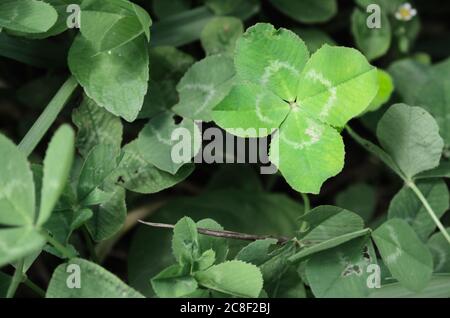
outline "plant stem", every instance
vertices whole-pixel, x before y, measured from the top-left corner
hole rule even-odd
[[[355,132],[347,125],[346,128],[352,138],[366,149],[376,156],[395,172],[405,183],[414,193],[421,202],[432,219],[438,228],[450,245],[450,236],[447,232],[445,228],[436,215],[434,211],[425,197],[415,183],[406,176],[396,164],[392,158],[380,148],[360,136]],[[375,148],[380,149],[375,152]]]
[[[46,294],[44,290],[38,286],[33,282],[30,279],[26,278],[24,282],[25,285],[27,286],[39,296],[43,298],[45,298],[45,294]]]
[[[303,215],[304,215],[310,211],[310,201],[308,195],[304,193],[300,193],[304,203],[304,211]],[[301,222],[300,229],[300,231],[301,233],[306,231],[309,226],[307,222]]]
[[[70,76],[62,86],[27,133],[18,145],[18,149],[24,153],[28,157],[33,151],[55,120],[79,84],[74,77]],[[23,270],[24,262],[24,258],[19,260],[9,287],[7,293],[7,298],[13,298],[18,287],[24,278]],[[73,253],[68,250],[58,242],[51,237],[46,231],[43,231],[49,242],[64,255],[67,257],[73,257]]]
[[[44,136],[59,114],[79,84],[72,75],[62,86],[33,125],[17,147],[28,156],[29,156]]]
[[[438,228],[450,245],[450,236],[430,205],[429,203],[420,190],[413,181],[407,181],[406,183],[409,188],[414,192],[423,205],[430,216],[431,217]]]
[[[308,195],[304,193],[300,193],[304,203],[304,214],[305,214],[310,211],[310,201]]]
[[[277,244],[281,245],[286,243],[291,240],[286,237],[276,237],[269,235],[257,235],[235,232],[231,231],[219,230],[212,230],[204,228],[197,228],[198,233],[210,236],[225,238],[253,241],[271,238],[277,240]],[[173,229],[175,226],[171,224],[160,223],[146,222],[139,220],[140,223],[154,227],[163,228]]]
[[[7,291],[6,298],[13,298],[16,292],[18,287],[22,281],[23,279],[23,274],[24,260],[23,258],[19,260],[10,284]]]
[[[86,225],[85,224],[82,228],[82,233],[89,251],[92,261],[96,262],[94,263],[99,263],[99,259],[98,259],[94,244],[87,229]]]
[[[59,242],[52,237],[46,230],[42,230],[41,233],[52,246],[57,250],[66,258],[68,259],[76,257],[76,255],[71,251],[64,246]]]

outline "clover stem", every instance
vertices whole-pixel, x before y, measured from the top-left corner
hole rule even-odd
[[[308,195],[304,193],[300,193],[301,196],[304,203],[304,213],[305,215],[308,211],[309,213],[310,207],[310,201]]]
[[[42,230],[41,233],[50,244],[59,252],[66,258],[68,259],[76,257],[76,256],[74,253],[64,246],[50,235],[46,230]]]
[[[310,210],[310,201],[308,195],[304,193],[300,193],[304,203],[304,211],[303,215],[307,214]],[[307,222],[301,222],[300,228],[300,232],[305,232],[309,226]]]
[[[24,282],[24,284],[37,294],[39,296],[43,298],[45,298],[45,291],[34,283],[34,282],[27,278],[26,278]]]
[[[23,279],[23,274],[24,260],[23,258],[18,261],[13,277],[7,291],[6,298],[13,298],[19,286]]]
[[[72,95],[78,85],[76,79],[72,76],[70,76],[46,107],[43,112],[36,121],[27,133],[18,146],[19,149],[24,152],[26,156],[29,156],[44,136]]]
[[[99,263],[99,259],[97,256],[96,249],[95,251],[95,246],[92,240],[86,225],[85,224],[82,228],[82,233],[86,243],[90,255],[92,259],[95,263]]]
[[[406,184],[416,195],[423,205],[430,216],[431,217],[438,228],[450,245],[450,236],[432,208],[429,203],[420,190],[413,181],[407,181]]]
[[[372,144],[352,130],[350,126],[346,125],[346,129],[350,136],[359,144],[376,156],[396,173],[414,193],[421,202],[424,207],[440,231],[448,242],[450,245],[450,236],[432,208],[429,203],[420,190],[416,185],[413,180],[409,179],[399,168],[397,169],[396,165],[392,159],[388,155],[384,156],[380,155],[380,152],[372,151],[367,146]]]

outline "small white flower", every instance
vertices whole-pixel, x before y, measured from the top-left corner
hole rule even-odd
[[[398,9],[395,14],[396,19],[400,20],[401,21],[410,21],[413,17],[417,15],[417,11],[416,9],[412,7],[410,3],[403,3]]]

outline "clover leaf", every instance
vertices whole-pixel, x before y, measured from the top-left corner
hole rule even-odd
[[[38,253],[46,243],[46,238],[42,234],[42,226],[49,218],[63,190],[72,163],[74,150],[74,131],[67,125],[63,125],[55,133],[49,144],[44,161],[44,166],[39,179],[34,179],[30,165],[27,160],[26,156],[12,141],[0,134],[0,152],[4,161],[0,167],[0,222],[0,267],[33,253]],[[36,193],[35,189],[40,187],[40,191]]]
[[[68,63],[70,71],[84,89],[86,94],[98,104],[113,114],[121,117],[130,122],[136,119],[142,107],[148,87],[149,67],[148,42],[150,38],[149,29],[152,22],[148,14],[141,8],[127,0],[113,0],[108,2],[92,1],[83,3],[80,34],[76,37],[69,51],[68,58]]]
[[[261,128],[279,130],[272,140],[270,155],[271,161],[276,164],[287,181],[294,189],[301,192],[318,193],[324,181],[340,172],[343,168],[345,151],[343,141],[336,127],[342,127],[351,119],[364,111],[378,92],[377,70],[367,62],[366,58],[359,52],[350,48],[324,45],[309,58],[309,53],[303,41],[291,31],[282,28],[277,30],[271,24],[257,24],[247,30],[236,46],[235,64],[237,80],[230,93],[213,109],[213,120],[221,127],[243,137],[262,137],[272,132]],[[236,132],[231,128],[244,128],[240,132]]]
[[[173,113],[164,112],[151,119],[141,131],[137,140],[137,146],[142,157],[149,163],[161,170],[165,171],[174,175],[185,164],[190,162],[191,158],[195,157],[200,149],[200,131],[195,122],[187,118],[183,118],[181,122],[177,123],[176,118]]]
[[[150,40],[150,27],[152,23],[151,18],[145,10],[138,6],[126,0],[112,0],[114,1],[102,2],[98,1],[92,2],[84,2],[81,14],[80,28],[81,34],[93,44],[98,52],[102,52],[115,49],[135,39],[144,33],[147,40]]]
[[[24,0],[20,1],[10,0],[5,0],[0,3],[0,29],[3,28],[16,32],[31,33],[39,33],[48,31],[57,21],[58,15],[55,9],[49,4],[42,1],[32,0]]]
[[[233,83],[235,73],[232,59],[225,55],[209,56],[193,65],[184,75],[177,86],[177,90],[179,94],[179,102],[173,107],[173,111],[181,116],[196,120],[211,121],[211,110],[215,106],[228,94]]]

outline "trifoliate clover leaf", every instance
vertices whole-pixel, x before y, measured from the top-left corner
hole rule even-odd
[[[238,42],[236,47],[235,64],[237,80],[229,95],[213,109],[213,119],[219,126],[236,134],[235,128],[241,128],[240,137],[262,137],[269,134],[276,129],[280,129],[271,142],[270,160],[276,164],[287,181],[296,190],[302,192],[318,193],[323,182],[341,171],[344,163],[344,145],[339,132],[335,127],[342,127],[351,119],[364,111],[376,95],[378,88],[377,70],[367,62],[366,58],[359,52],[350,48],[324,45],[309,58],[309,53],[303,41],[291,31],[284,29],[276,30],[271,24],[257,24],[247,30]]]

